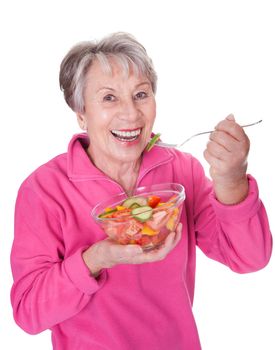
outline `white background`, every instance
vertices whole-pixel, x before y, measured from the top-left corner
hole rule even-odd
[[[154,62],[159,78],[157,98],[158,106],[158,116],[155,126],[155,132],[161,132],[164,141],[177,142],[194,133],[214,127],[217,122],[232,111],[240,123],[252,122],[262,118],[263,123],[246,131],[251,139],[249,170],[257,179],[260,187],[260,193],[269,214],[271,230],[274,226],[275,193],[274,186],[274,114],[275,59],[274,55],[275,17],[272,0],[255,0],[165,1],[87,1],[81,0],[73,1],[15,1],[9,0],[0,4],[0,33],[1,37],[0,92],[1,107],[0,146],[1,155],[0,208],[0,349],[51,349],[50,333],[46,331],[40,335],[32,336],[25,333],[14,324],[9,299],[9,293],[12,282],[9,264],[10,249],[13,237],[13,208],[18,187],[25,177],[38,166],[56,155],[65,151],[71,135],[79,131],[74,115],[65,104],[58,85],[59,62],[72,45],[81,40],[96,39],[115,31],[128,31],[143,43]],[[275,307],[274,256],[266,268],[256,273],[244,275],[235,274],[226,267],[208,259],[198,250],[197,277],[194,310],[200,334],[203,350],[275,350]],[[190,142],[184,149],[200,159],[207,170],[202,154],[207,138],[201,137]]]

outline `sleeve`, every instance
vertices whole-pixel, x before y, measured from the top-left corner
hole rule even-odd
[[[234,271],[240,273],[252,272],[263,268],[268,262],[270,258],[272,249],[272,238],[266,211],[263,204],[259,198],[259,193],[256,181],[251,175],[248,175],[249,187],[249,192],[247,198],[241,203],[234,205],[222,205],[215,197],[210,180],[206,178],[201,165],[195,159],[193,168],[194,184],[194,213],[196,242],[199,248],[209,257],[226,265]]]
[[[61,225],[58,219],[46,206],[41,197],[29,188],[21,188],[18,194],[15,211],[15,233],[11,256],[11,263],[14,282],[11,292],[11,299],[15,320],[20,327],[29,333],[36,334],[57,324],[73,316],[82,310],[92,297],[103,285],[106,277],[104,270],[97,280],[91,276],[82,258],[82,253],[87,247],[80,247],[69,256],[64,257],[65,246],[63,241]]]

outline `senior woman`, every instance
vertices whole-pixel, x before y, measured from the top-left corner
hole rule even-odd
[[[155,95],[157,78],[151,61],[142,45],[127,33],[115,33],[97,42],[83,42],[72,48],[61,63],[60,82],[66,101],[76,114],[79,125],[85,132],[74,136],[69,144],[67,153],[59,155],[33,172],[23,183],[18,193],[15,218],[15,235],[11,258],[14,280],[11,294],[15,320],[25,331],[34,334],[51,328],[53,349],[158,350],[197,350],[201,348],[192,310],[195,273],[195,251],[196,245],[209,257],[229,266],[232,270],[241,273],[259,270],[267,264],[271,253],[271,236],[265,209],[259,198],[255,178],[246,174],[249,139],[231,114],[219,123],[211,136],[204,154],[209,164],[212,181],[206,178],[202,166],[192,156],[173,149],[164,149],[156,146],[149,152],[144,151],[151,135],[156,113]],[[140,186],[177,181],[185,187],[186,195],[181,221],[160,248],[145,253],[139,245],[119,245],[107,237],[103,231],[90,217],[91,209],[100,201],[123,191],[130,195]]]

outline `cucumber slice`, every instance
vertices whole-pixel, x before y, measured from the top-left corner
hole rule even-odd
[[[146,150],[147,152],[151,150],[155,144],[159,139],[161,134],[160,133],[156,133],[158,134],[155,134],[151,140],[149,142],[146,147]]]
[[[135,204],[137,204],[137,207],[143,206],[147,205],[147,201],[146,198],[142,197],[129,197],[122,203],[122,207],[123,206],[127,208],[133,208],[131,207]]]
[[[104,212],[98,215],[99,218],[104,218],[105,216],[109,216],[108,215],[117,211],[117,209],[111,209],[111,210]]]
[[[139,208],[141,206],[139,204],[135,203],[134,203],[130,206],[130,210],[131,209]]]
[[[149,142],[146,147],[146,151],[148,152],[152,149],[155,144],[159,139],[161,134],[160,133],[156,133],[158,134],[155,134],[151,140]]]
[[[136,208],[131,211],[132,216],[136,219],[142,222],[144,222],[151,218],[153,210],[150,206],[143,206]]]

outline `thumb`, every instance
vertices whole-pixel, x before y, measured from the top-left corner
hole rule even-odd
[[[232,113],[230,114],[226,117],[226,120],[235,121],[235,118],[233,114]]]

